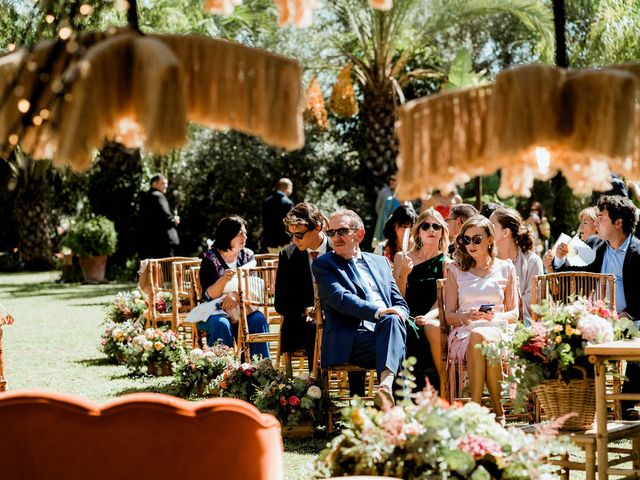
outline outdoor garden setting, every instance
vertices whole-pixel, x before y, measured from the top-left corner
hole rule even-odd
[[[631,0],[0,0],[0,432],[0,478],[235,478],[572,479],[640,478],[640,220],[640,3]]]

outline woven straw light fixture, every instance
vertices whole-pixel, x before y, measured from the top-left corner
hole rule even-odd
[[[56,165],[68,165],[79,170],[90,168],[93,151],[107,140],[119,141],[128,147],[144,147],[152,153],[161,154],[185,144],[187,120],[217,129],[234,129],[258,136],[266,143],[289,150],[300,148],[304,143],[302,113],[301,68],[295,61],[269,52],[226,41],[197,36],[145,35],[129,30],[122,30],[112,34],[92,34],[70,41],[61,40],[40,44],[31,51],[23,49],[0,58],[0,154],[4,155],[18,144],[35,159],[52,158]]]
[[[640,116],[636,101],[639,94],[640,68],[635,65],[604,69],[570,71],[546,65],[528,65],[503,71],[497,76],[495,84],[436,95],[412,101],[401,107],[397,129],[400,142],[398,197],[407,199],[414,198],[431,189],[449,190],[474,176],[488,174],[501,169],[500,196],[529,195],[534,178],[549,178],[559,171],[563,173],[569,185],[578,194],[588,194],[592,189],[603,190],[610,188],[610,171],[632,178],[640,177]]]

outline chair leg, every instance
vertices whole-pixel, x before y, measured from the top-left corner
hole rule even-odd
[[[282,354],[282,358],[285,365],[286,373],[286,374],[288,378],[292,378],[293,376],[291,355],[289,352],[285,352],[283,353]]]

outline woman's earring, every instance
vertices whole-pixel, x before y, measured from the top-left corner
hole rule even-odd
[[[417,249],[421,249],[423,245],[422,241],[420,237],[418,237],[415,242]]]

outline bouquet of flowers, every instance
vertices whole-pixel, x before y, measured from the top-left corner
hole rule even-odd
[[[230,366],[236,363],[233,349],[221,343],[218,343],[213,346],[204,350],[197,348],[189,351],[183,350],[180,352],[174,369],[174,375],[178,386],[183,394],[188,395],[195,392],[200,396],[203,396],[205,388]]]
[[[144,313],[146,306],[143,293],[140,290],[136,289],[128,292],[119,292],[116,296],[112,303],[107,306],[107,320],[116,323],[124,322],[128,320],[136,320]]]
[[[156,300],[156,311],[159,313],[172,313],[172,305],[173,297],[171,293],[167,292],[160,292]]]
[[[307,374],[298,377],[290,378],[279,371],[277,377],[257,391],[253,399],[255,405],[262,411],[272,413],[284,425],[293,427],[303,420],[310,420],[315,421],[320,417],[322,391]]]
[[[101,337],[100,344],[101,351],[106,354],[109,359],[118,363],[126,363],[126,359],[127,349],[130,345],[134,337],[142,334],[144,330],[138,321],[128,320],[121,323],[108,323]]]
[[[602,343],[634,337],[638,332],[632,321],[625,319],[619,319],[615,311],[608,310],[602,301],[594,302],[578,297],[573,303],[565,305],[546,301],[540,306],[533,306],[533,310],[540,318],[529,327],[518,324],[512,337],[496,345],[487,345],[483,347],[486,354],[497,361],[505,357],[510,367],[510,372],[504,385],[515,385],[517,391],[515,402],[520,407],[528,397],[531,390],[546,380],[562,379],[566,382],[583,376],[574,366],[583,367],[593,376],[593,369],[589,367],[588,360],[583,348],[589,343]]]
[[[212,383],[211,390],[215,396],[236,398],[251,402],[255,396],[256,392],[279,377],[280,373],[275,368],[271,360],[267,358],[258,361],[255,359],[250,363],[236,363],[230,364],[216,380]]]
[[[171,363],[178,358],[180,350],[184,348],[183,343],[178,338],[174,332],[167,328],[149,328],[142,334],[135,336],[126,350],[127,366],[135,372],[139,372],[145,365],[148,369],[150,365]]]
[[[398,405],[381,410],[367,407],[359,400],[343,410],[343,417],[347,425],[314,460],[312,473],[315,478],[337,477],[346,475],[387,476],[408,479],[443,478],[465,478],[477,480],[538,478],[551,480],[554,467],[544,462],[549,456],[567,453],[574,448],[566,437],[554,437],[550,431],[527,434],[516,428],[506,429],[500,426],[488,409],[475,403],[450,405],[438,397],[434,389],[429,389],[415,395],[415,400],[405,400]]]

